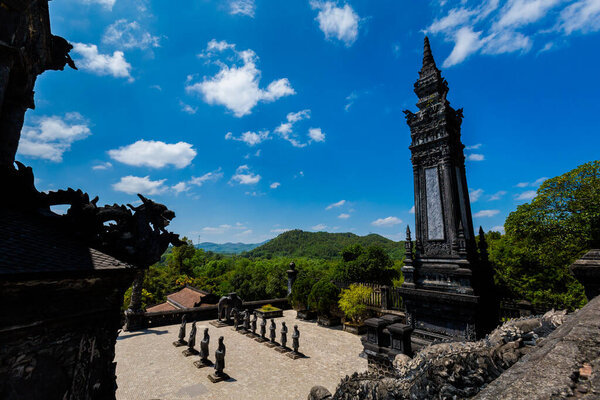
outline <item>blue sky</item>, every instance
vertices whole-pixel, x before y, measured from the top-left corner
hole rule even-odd
[[[417,1],[411,0],[287,1],[247,0],[218,1],[64,0],[49,3],[53,33],[67,38],[75,47],[71,54],[80,70],[48,71],[39,78],[36,87],[36,110],[28,110],[17,159],[34,168],[38,189],[47,190],[74,187],[100,197],[100,204],[133,203],[139,191],[177,212],[171,229],[195,241],[261,242],[287,229],[322,230],[333,232],[378,233],[395,240],[403,239],[406,225],[414,225],[410,136],[402,109],[416,110],[413,86],[421,66],[423,36],[427,31],[437,63],[450,86],[448,98],[455,108],[464,107],[462,137],[467,149],[467,177],[476,227],[500,229],[507,215],[519,204],[529,201],[544,178],[556,176],[600,155],[598,64],[600,60],[600,0]]]

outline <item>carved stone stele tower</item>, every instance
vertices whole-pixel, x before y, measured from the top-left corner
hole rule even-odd
[[[414,255],[410,232],[407,232],[405,265],[403,271],[405,280],[402,289],[408,323],[414,327],[413,338],[417,346],[433,340],[454,337],[473,339],[477,336],[477,320],[479,297],[474,289],[473,272],[478,263],[465,168],[464,146],[461,141],[462,109],[454,110],[446,99],[448,85],[434,61],[427,36],[424,45],[423,65],[413,89],[419,98],[417,112],[404,111],[411,133],[411,149],[414,179],[415,231]]]

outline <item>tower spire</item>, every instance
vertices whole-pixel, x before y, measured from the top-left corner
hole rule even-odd
[[[434,60],[431,49],[428,37],[426,36],[425,35],[424,42],[423,63],[423,70],[432,66],[436,68],[435,60]]]

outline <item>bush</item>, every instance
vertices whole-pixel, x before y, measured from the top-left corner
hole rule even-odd
[[[339,290],[334,284],[327,280],[321,280],[313,286],[308,298],[308,303],[309,309],[316,309],[319,315],[329,315],[333,306],[337,305]]]
[[[298,310],[305,309],[308,307],[308,298],[314,284],[314,280],[309,277],[305,276],[303,277],[299,277],[294,283],[292,287],[292,291],[290,297],[291,302],[293,307]]]
[[[352,284],[348,289],[344,289],[342,290],[338,304],[341,311],[345,314],[346,318],[351,320],[354,324],[360,324],[368,314],[367,306],[366,306],[365,301],[372,293],[372,289],[365,286]]]

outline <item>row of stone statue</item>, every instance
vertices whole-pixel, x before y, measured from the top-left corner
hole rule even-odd
[[[224,344],[224,337],[220,336],[218,340],[218,346],[215,352],[215,362],[209,361],[209,344],[210,340],[209,329],[205,327],[203,338],[200,343],[200,349],[199,353],[195,348],[196,336],[197,329],[195,320],[192,324],[192,327],[187,341],[185,340],[186,330],[186,316],[184,315],[179,329],[178,340],[172,344],[177,347],[187,345],[187,349],[182,352],[186,357],[200,354],[200,360],[194,362],[194,365],[199,368],[214,366],[214,372],[207,377],[213,382],[217,382],[228,379],[230,377],[224,372],[226,348]]]
[[[233,308],[231,313],[234,321],[234,330],[256,338],[255,340],[259,342],[267,342],[266,334],[267,320],[263,315],[260,325],[260,335],[256,334],[258,316],[255,310],[252,314],[248,309],[242,312],[238,312],[237,308]],[[299,358],[299,341],[300,333],[296,324],[293,329],[292,338],[292,352],[290,355],[291,358]],[[287,352],[291,350],[287,346],[287,339],[288,329],[284,320],[281,324],[279,350],[281,352]],[[270,332],[269,337],[270,348],[277,346],[276,337],[276,332],[277,328],[274,319],[271,319],[269,329]]]

